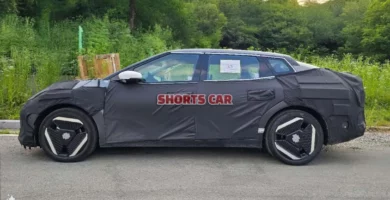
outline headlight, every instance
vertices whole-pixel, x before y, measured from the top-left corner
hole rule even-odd
[[[27,100],[31,100],[37,97],[46,91],[47,91],[47,89],[43,89],[45,90],[42,90],[34,95]]]

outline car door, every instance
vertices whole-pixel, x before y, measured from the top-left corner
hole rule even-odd
[[[118,81],[111,81],[108,87],[106,96],[104,114],[106,138],[107,143],[120,143],[140,141],[173,140],[183,140],[194,139],[196,134],[196,122],[194,114],[196,110],[194,106],[169,105],[157,105],[157,96],[160,94],[195,94],[197,91],[197,86],[199,79],[198,63],[200,54],[176,54],[172,53],[156,59],[136,67],[132,70],[142,73],[145,83],[125,83]]]
[[[203,70],[202,75],[202,81],[199,83],[198,92],[207,95],[209,101],[213,99],[209,95],[215,96],[216,94],[231,95],[232,101],[232,105],[210,105],[210,102],[205,105],[200,108],[198,120],[198,132],[197,139],[220,139],[224,140],[231,139],[235,140],[248,139],[256,139],[259,131],[259,122],[262,115],[270,108],[278,103],[277,99],[281,100],[280,96],[284,94],[281,85],[277,82],[266,58],[262,58],[254,56],[240,55],[228,55],[210,54],[207,59],[207,64]],[[229,63],[237,66],[229,66]]]

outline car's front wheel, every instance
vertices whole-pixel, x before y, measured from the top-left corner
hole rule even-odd
[[[48,156],[56,161],[65,162],[75,162],[83,160],[91,154],[97,148],[97,133],[96,128],[90,117],[82,111],[74,108],[63,108],[54,111],[47,116],[45,118],[41,124],[39,132],[39,137],[40,145]]]
[[[323,146],[324,140],[324,133],[320,123],[315,117],[307,112],[299,110],[286,110],[273,117],[268,126],[265,138],[266,147],[269,153],[284,163],[292,165],[303,165],[312,161],[320,152]]]

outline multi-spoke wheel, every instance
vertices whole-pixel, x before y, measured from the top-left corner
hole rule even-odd
[[[266,147],[269,152],[283,162],[292,165],[301,165],[306,164],[313,160],[318,155],[322,148],[324,141],[324,136],[322,128],[318,120],[309,113],[299,110],[288,110],[278,114],[278,115],[271,120],[266,133]]]
[[[95,149],[97,145],[97,131],[90,117],[83,112],[79,110],[71,108],[63,108],[50,113],[43,121],[40,127],[39,136],[40,145],[46,153],[48,155],[53,159],[57,161],[70,162],[81,161],[91,154]]]

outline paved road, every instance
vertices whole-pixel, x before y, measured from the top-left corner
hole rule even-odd
[[[269,156],[253,149],[216,149],[208,148],[204,149],[182,148],[137,148],[100,150],[84,162],[67,164],[54,162],[48,159],[40,149],[24,150],[17,143],[16,137],[0,136],[1,176],[1,200],[6,199],[12,195],[16,200],[27,199],[102,199],[106,200],[115,199],[197,199],[305,199],[390,199],[390,136],[369,134],[362,140],[358,140],[349,144],[327,148],[321,154],[311,165],[298,167],[288,166],[280,163]],[[366,143],[371,145],[361,146]]]

